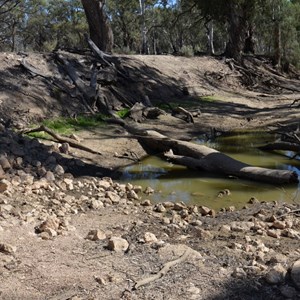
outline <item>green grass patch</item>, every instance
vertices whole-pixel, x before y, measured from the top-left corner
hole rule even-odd
[[[90,116],[78,116],[75,118],[62,118],[62,117],[51,119],[45,120],[41,123],[49,128],[53,130],[57,133],[63,135],[69,135],[77,131],[103,126],[105,123],[105,117],[100,114]],[[42,132],[35,132],[28,135],[35,138],[49,139],[49,134]]]
[[[123,119],[127,117],[129,114],[130,110],[129,108],[125,108],[121,110],[120,110],[116,113],[119,117]]]
[[[104,124],[103,117],[102,115],[96,115],[92,116],[78,116],[75,118],[57,118],[43,121],[43,125],[44,125],[49,128],[54,130],[58,133],[63,134],[69,134],[75,131],[81,130],[84,129],[96,127],[100,126]]]

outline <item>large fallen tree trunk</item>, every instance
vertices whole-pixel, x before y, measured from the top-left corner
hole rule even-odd
[[[267,182],[275,184],[292,183],[298,183],[298,177],[295,171],[270,169],[252,166],[236,160],[220,152],[209,147],[175,139],[169,138],[155,131],[143,131],[135,129],[131,127],[125,126],[130,133],[134,133],[139,141],[144,147],[147,152],[165,152],[164,156],[172,162],[186,166],[193,169],[202,170],[214,173],[233,176],[240,178],[263,182]]]

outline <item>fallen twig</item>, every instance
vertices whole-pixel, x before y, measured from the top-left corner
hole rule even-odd
[[[162,269],[157,273],[153,275],[136,282],[135,286],[134,284],[134,289],[136,289],[140,287],[158,279],[164,276],[170,269],[172,267],[175,265],[180,263],[186,260],[190,253],[190,251],[188,248],[183,255],[177,259],[166,263]]]
[[[290,214],[295,214],[300,213],[300,209],[295,209],[297,210],[293,210],[286,213],[280,216],[279,218],[282,218]]]
[[[95,154],[102,155],[101,153],[83,145],[80,143],[70,138],[60,136],[60,135],[56,133],[52,130],[43,125],[41,125],[41,126],[37,128],[29,129],[21,131],[22,134],[28,134],[30,133],[43,131],[47,133],[53,137],[56,140],[61,143],[67,143],[72,147],[76,148]]]

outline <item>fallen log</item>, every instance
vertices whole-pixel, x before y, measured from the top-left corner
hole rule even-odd
[[[35,128],[21,131],[20,133],[22,134],[26,134],[43,131],[47,133],[51,136],[57,141],[61,143],[67,143],[72,147],[89,152],[95,154],[102,155],[101,153],[90,148],[86,146],[85,146],[78,142],[70,138],[64,137],[54,132],[54,131],[47,127],[43,125],[42,125],[39,127]]]
[[[220,152],[209,147],[175,139],[169,138],[155,131],[144,131],[128,126],[124,126],[128,131],[135,134],[138,140],[148,153],[150,152],[154,152],[158,153],[165,152],[164,157],[177,164],[183,165],[189,168],[225,175],[234,176],[239,178],[262,182],[266,182],[275,184],[294,183],[298,183],[298,177],[296,172],[285,170],[280,170],[264,168],[252,166],[234,159]]]

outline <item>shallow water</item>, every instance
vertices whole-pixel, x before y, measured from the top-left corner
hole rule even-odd
[[[272,185],[243,180],[232,179],[202,172],[189,170],[184,167],[172,164],[164,161],[156,157],[151,156],[139,163],[131,166],[126,167],[123,171],[122,181],[129,181],[135,184],[145,187],[149,186],[156,190],[154,194],[148,197],[155,202],[168,201],[183,201],[190,204],[204,205],[216,209],[233,205],[239,208],[243,207],[247,203],[251,197],[255,197],[261,201],[300,202],[300,195],[299,186],[295,185],[276,186]],[[289,159],[294,153],[274,153],[261,151],[256,147],[275,140],[276,136],[263,133],[238,133],[227,136],[222,136],[218,137],[212,141],[206,142],[201,137],[195,142],[207,145],[220,151],[236,159],[252,165],[263,167],[294,170],[300,175],[300,161]],[[229,189],[231,193],[230,196],[218,197],[218,193],[225,189]]]

